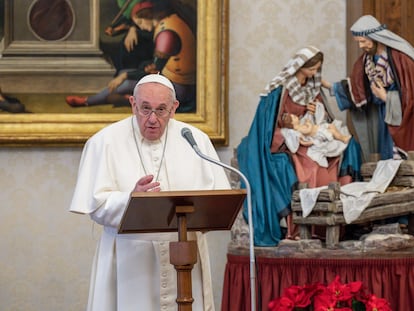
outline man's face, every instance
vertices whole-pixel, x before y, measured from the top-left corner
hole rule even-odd
[[[372,40],[366,37],[359,36],[355,36],[354,39],[358,44],[360,49],[364,50],[367,53],[374,56],[377,50],[377,43]]]
[[[159,83],[146,83],[138,86],[138,91],[136,96],[131,96],[130,101],[133,113],[136,117],[139,128],[141,133],[144,138],[151,141],[158,140],[163,134],[169,121],[175,114],[175,112],[179,104],[178,101],[173,99],[172,91],[167,87]],[[144,110],[154,110],[163,111],[167,114],[164,116],[157,116],[155,112],[151,112],[146,117],[143,113]]]
[[[132,19],[136,26],[143,30],[150,32],[153,31],[154,28],[152,19],[140,18],[136,16],[132,18]]]

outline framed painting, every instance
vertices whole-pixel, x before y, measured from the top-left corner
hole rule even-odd
[[[131,109],[126,105],[114,105],[108,104],[93,106],[77,107],[69,106],[66,97],[72,94],[86,97],[101,92],[116,75],[116,69],[110,55],[116,55],[122,36],[105,36],[106,31],[131,3],[127,0],[54,0],[55,7],[47,0],[0,0],[0,21],[5,21],[0,27],[0,146],[72,146],[81,145],[92,135],[109,124],[131,115]],[[228,36],[228,0],[171,0],[194,8],[196,58],[195,89],[195,109],[189,112],[181,112],[176,114],[175,118],[193,125],[207,133],[216,146],[228,145],[228,93],[227,86]],[[14,100],[20,105],[16,111],[3,103],[8,104]],[[53,17],[57,17],[58,23],[53,25]]]

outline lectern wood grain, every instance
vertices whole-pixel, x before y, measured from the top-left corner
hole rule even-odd
[[[146,192],[144,193],[132,193],[130,199],[128,206],[123,216],[119,229],[119,233],[171,232],[178,231],[176,212],[175,208],[178,206],[194,206],[194,211],[187,214],[187,231],[194,231],[230,230],[246,196],[246,190],[240,190],[183,191]]]

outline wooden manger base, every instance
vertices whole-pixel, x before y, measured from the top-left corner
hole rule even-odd
[[[362,224],[394,217],[404,216],[407,215],[409,219],[408,230],[410,234],[414,234],[414,187],[414,161],[403,161],[397,174],[387,192],[376,195],[365,210],[361,214],[352,224]],[[344,216],[342,203],[339,198],[340,192],[340,187],[338,183],[333,183],[328,186],[328,189],[322,190],[319,195],[315,206],[309,216],[303,217],[302,208],[298,189],[292,194],[292,204],[293,223],[299,225],[300,235],[301,239],[311,239],[311,226],[321,226],[326,227],[326,248],[336,248],[339,242],[341,227],[346,224]],[[362,168],[362,172],[365,181],[369,181],[376,166],[376,163],[365,163]]]

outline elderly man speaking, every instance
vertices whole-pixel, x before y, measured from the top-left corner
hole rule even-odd
[[[199,157],[181,135],[181,130],[187,126],[192,132],[202,153],[218,160],[217,154],[209,138],[206,134],[192,126],[173,119],[176,110],[179,105],[172,83],[162,75],[150,74],[141,79],[137,84],[130,99],[133,115],[108,126],[94,135],[87,141],[82,154],[77,182],[72,201],[70,211],[89,215],[93,221],[103,226],[103,233],[97,249],[93,263],[88,307],[88,311],[177,310],[176,272],[169,261],[169,242],[178,240],[177,233],[152,233],[118,234],[117,229],[132,192],[186,190],[231,189],[227,177],[222,168]],[[189,232],[189,239],[197,239],[199,258],[192,271],[193,293],[194,300],[193,310],[214,310],[208,254],[204,233]]]

